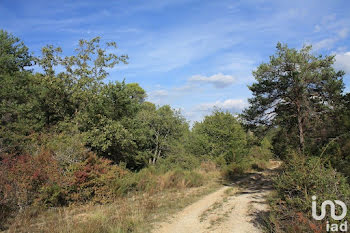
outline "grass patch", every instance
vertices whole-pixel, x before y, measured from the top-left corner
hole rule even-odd
[[[39,210],[35,213],[31,213],[29,209],[18,215],[9,229],[9,232],[39,232],[62,233],[75,233],[116,232],[120,233],[133,232],[150,232],[152,227],[152,223],[164,220],[168,216],[176,212],[211,192],[216,190],[221,185],[217,182],[218,172],[212,172],[206,175],[205,182],[201,181],[200,185],[193,185],[192,181],[187,178],[190,173],[186,174],[174,180],[174,174],[180,174],[175,171],[170,171],[162,176],[158,176],[157,182],[164,185],[159,186],[159,192],[155,190],[156,185],[145,186],[139,191],[130,192],[116,199],[111,203],[102,205],[90,204],[79,206],[74,206],[57,208],[53,208],[45,210]],[[200,170],[196,172],[200,175]],[[171,187],[169,183],[175,185]],[[154,176],[148,178],[154,178]]]

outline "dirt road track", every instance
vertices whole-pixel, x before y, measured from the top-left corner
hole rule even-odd
[[[210,232],[225,233],[258,233],[262,232],[260,223],[268,211],[268,205],[266,201],[267,196],[271,190],[271,178],[273,170],[280,165],[275,163],[270,170],[263,172],[252,173],[243,178],[239,179],[231,184],[222,187],[213,193],[206,196],[200,200],[187,207],[180,212],[170,218],[168,222],[156,224],[153,233],[206,233]]]

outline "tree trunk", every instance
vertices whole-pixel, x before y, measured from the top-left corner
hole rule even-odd
[[[161,153],[161,149],[159,149],[158,152],[157,157],[157,161],[160,157]]]
[[[303,154],[304,154],[304,143],[305,145],[304,136],[303,119],[301,111],[301,108],[299,103],[297,103],[297,117],[298,123],[299,139],[299,152]]]
[[[156,146],[153,157],[152,164],[155,164],[158,156],[159,150],[159,137],[157,133],[156,136]]]
[[[154,153],[153,157],[152,164],[155,164],[157,158],[158,150],[158,145]]]

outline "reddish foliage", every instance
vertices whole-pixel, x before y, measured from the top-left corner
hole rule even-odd
[[[89,153],[88,157],[85,161],[71,164],[68,171],[64,173],[53,155],[50,151],[43,150],[39,155],[33,156],[26,154],[18,156],[10,155],[2,155],[0,158],[0,230],[2,224],[9,215],[30,205],[35,204],[46,206],[55,206],[64,205],[73,202],[85,202],[90,201],[100,203],[109,201],[111,197],[114,197],[113,186],[114,182],[121,177],[127,174],[127,171],[113,164],[109,160],[97,157],[94,153]]]
[[[297,214],[296,212],[298,224],[294,226],[296,227],[295,228],[299,230],[301,226],[302,228],[304,227],[307,229],[311,230],[314,233],[320,233],[324,232],[322,223],[316,223],[310,220],[306,217],[305,217],[303,213],[299,212]]]
[[[106,198],[113,196],[112,190],[113,182],[127,174],[127,171],[115,165],[112,165],[110,160],[98,157],[94,154],[90,153],[87,159],[80,163],[76,164],[75,170],[73,174],[72,189],[73,194],[70,197],[72,201],[85,202],[91,200],[95,202],[104,202]]]
[[[51,184],[62,183],[62,178],[60,169],[57,162],[49,151],[42,151],[39,155],[35,156],[28,155],[28,154],[16,156],[10,155],[4,155],[0,164],[0,205],[10,204],[12,207],[21,209],[30,204],[34,201],[42,186]]]

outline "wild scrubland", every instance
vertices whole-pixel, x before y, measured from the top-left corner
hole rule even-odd
[[[76,49],[65,54],[60,48],[49,45],[42,48],[40,55],[33,55],[19,38],[0,30],[0,114],[0,229],[12,232],[150,232],[154,223],[164,220],[168,216],[218,188],[250,173],[265,170],[271,159],[282,160],[282,166],[272,182],[273,191],[269,199],[269,211],[261,225],[268,232],[322,232],[329,217],[321,221],[311,220],[311,196],[316,194],[319,201],[338,199],[350,204],[349,171],[350,159],[350,94],[344,93],[343,72],[333,69],[334,56],[312,56],[311,46],[296,50],[279,43],[274,54],[267,63],[262,63],[253,73],[256,82],[249,87],[253,94],[248,107],[239,115],[217,109],[198,122],[190,124],[179,111],[167,105],[158,106],[146,100],[147,92],[136,83],[128,83],[124,81],[106,82],[109,70],[121,63],[128,63],[128,55],[117,54],[118,48],[116,42],[106,42],[99,37],[88,40],[80,40]]]

